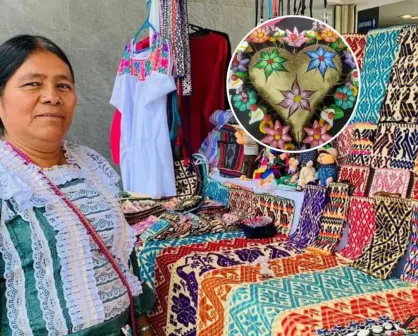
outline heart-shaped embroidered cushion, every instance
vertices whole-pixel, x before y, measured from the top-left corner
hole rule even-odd
[[[232,111],[242,127],[254,138],[273,149],[296,151],[323,146],[334,138],[348,122],[354,110],[360,86],[357,63],[350,48],[343,38],[330,27],[307,17],[292,17],[278,21],[272,20],[257,28],[242,41],[234,53],[228,74],[228,91]]]
[[[285,122],[292,126],[291,131],[294,138],[297,142],[302,142],[304,138],[304,126],[312,119],[319,104],[323,101],[323,97],[339,82],[342,69],[342,63],[340,57],[332,48],[325,46],[312,45],[305,48],[295,55],[284,49],[272,47],[263,49],[259,51],[253,56],[249,65],[249,76],[252,84],[260,96],[268,102],[271,108],[275,110]],[[290,90],[296,81],[302,94],[306,90],[313,92],[308,98],[310,111],[306,110],[301,106],[289,117],[290,113],[289,109],[279,104],[287,97],[281,92]],[[328,68],[323,77],[320,71],[316,69],[308,70],[311,62],[308,52],[314,52],[321,48],[334,55],[333,60],[336,69]],[[282,64],[286,71],[280,71],[272,73],[266,80],[266,75],[264,70],[256,67],[260,60],[263,54],[274,54],[275,52],[284,60]]]

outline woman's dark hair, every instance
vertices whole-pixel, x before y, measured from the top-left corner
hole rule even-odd
[[[69,60],[63,50],[50,40],[44,37],[28,35],[19,35],[8,40],[1,45],[0,46],[0,96],[1,96],[6,85],[9,80],[22,65],[31,54],[37,51],[47,51],[54,54],[67,64],[74,80],[74,72]],[[0,118],[0,131],[4,127]]]

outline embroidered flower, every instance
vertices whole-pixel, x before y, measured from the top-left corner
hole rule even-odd
[[[273,123],[270,115],[265,115],[262,122],[260,124],[259,128],[261,133],[266,134],[267,134],[266,129],[267,127],[272,128],[273,128]]]
[[[283,65],[287,60],[279,55],[279,53],[277,49],[275,49],[270,52],[261,52],[261,55],[260,60],[253,66],[259,69],[263,69],[265,74],[266,80],[267,80],[270,75],[274,72],[287,71],[285,67]]]
[[[179,297],[173,296],[173,306],[172,308],[173,312],[177,314],[178,320],[181,323],[185,326],[188,327],[190,322],[192,325],[196,324],[196,311],[190,304],[190,299],[186,296],[184,294],[180,293]]]
[[[269,41],[273,42],[273,43],[277,41],[280,43],[284,43],[284,39],[286,35],[286,32],[278,28],[274,28],[276,29],[272,29],[269,35]]]
[[[127,69],[129,69],[130,65],[130,60],[128,59],[122,59],[120,62],[119,68],[118,72],[121,73],[122,73]]]
[[[332,127],[333,125],[334,120],[336,120],[340,119],[344,116],[344,112],[338,107],[334,105],[331,105],[331,106],[325,109],[321,112],[321,118],[325,121]]]
[[[339,37],[338,36],[333,30],[329,28],[324,28],[326,29],[321,30],[321,38],[327,42],[329,43],[337,41]]]
[[[241,52],[245,52],[249,45],[248,41],[243,41],[242,43],[238,45],[237,50]]]
[[[312,145],[310,146],[312,147],[316,147],[328,141],[332,138],[331,136],[327,134],[328,125],[320,126],[318,121],[316,120],[315,120],[312,128],[304,128],[305,132],[309,135],[303,140],[303,143]]]
[[[341,107],[343,109],[348,109],[353,107],[356,100],[353,90],[347,87],[348,86],[344,86],[336,89],[336,93],[334,95],[335,101],[337,106]]]
[[[242,52],[238,52],[234,58],[232,64],[231,69],[233,73],[236,73],[240,71],[243,72],[247,72],[248,70],[248,68],[247,67],[250,62],[250,59],[244,58]]]
[[[343,51],[345,59],[345,63],[349,65],[352,68],[356,68],[356,63],[353,57],[351,52],[345,50]]]
[[[292,140],[292,139],[288,134],[288,133],[290,129],[290,125],[289,125],[282,127],[282,126],[278,120],[277,120],[274,125],[274,129],[266,126],[264,128],[267,134],[268,135],[261,139],[262,142],[268,144],[273,147],[276,148],[285,149],[286,142],[288,142]]]
[[[251,91],[247,93],[243,92],[242,92],[233,96],[233,101],[234,106],[240,110],[242,112],[248,111],[251,109],[251,105],[256,104],[257,100],[257,96],[255,91]]]
[[[269,37],[266,33],[265,29],[263,28],[258,28],[253,32],[251,33],[250,38],[252,42],[257,43],[262,43],[266,42],[269,38]]]
[[[287,35],[284,39],[290,46],[299,47],[300,47],[309,40],[309,39],[305,37],[306,33],[307,32],[303,31],[300,34],[295,26],[294,29],[293,34],[290,30],[286,30],[286,35]]]
[[[311,109],[309,99],[315,91],[305,90],[301,90],[298,83],[296,78],[293,84],[291,90],[285,91],[280,90],[284,97],[284,99],[279,105],[285,108],[289,108],[289,119],[300,107],[304,110],[310,111]]]
[[[328,51],[321,46],[320,46],[314,51],[309,51],[305,53],[310,57],[310,62],[308,67],[307,72],[314,69],[319,69],[320,72],[323,78],[325,77],[325,74],[328,67],[329,67],[336,70],[336,65],[335,67],[334,59],[336,55],[336,53]]]
[[[231,75],[229,83],[230,88],[235,89],[236,89],[240,90],[242,87],[244,82],[235,74]]]

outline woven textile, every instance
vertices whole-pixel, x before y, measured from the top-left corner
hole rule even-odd
[[[401,288],[377,293],[362,295],[347,299],[338,299],[284,312],[280,314],[276,317],[271,335],[278,336],[312,336],[317,334],[334,336],[335,334],[325,332],[336,326],[346,327],[355,322],[361,322],[368,319],[374,319],[379,316],[383,316],[391,318],[392,320],[404,322],[411,316],[418,314],[418,288]],[[418,325],[415,321],[411,326]]]
[[[200,280],[204,273],[214,269],[236,265],[253,263],[257,259],[262,256],[273,259],[276,259],[295,255],[295,251],[287,251],[285,243],[276,243],[260,247],[247,248],[224,252],[215,253],[211,252],[198,254],[194,254],[184,257],[178,261],[172,266],[169,296],[168,297],[168,306],[167,325],[164,335],[190,336],[196,335],[197,329],[197,312],[199,284]]]
[[[352,196],[350,199],[350,203],[348,216],[349,232],[347,245],[338,253],[345,258],[353,261],[360,257],[372,239],[376,229],[375,224],[375,216],[374,201],[372,198],[358,197]]]
[[[369,123],[359,123],[354,125],[352,147],[350,151],[346,163],[350,165],[369,166],[371,162],[372,156],[373,144],[376,134],[377,126]]]
[[[367,122],[377,124],[382,103],[386,93],[392,67],[398,48],[398,37],[402,28],[401,26],[387,28],[374,30],[368,33],[361,76],[361,92],[356,112],[351,121],[352,123]]]
[[[343,36],[347,43],[349,45],[353,52],[357,60],[360,70],[362,69],[362,63],[364,55],[364,53],[366,45],[366,35],[362,34],[343,34]]]
[[[212,241],[218,241],[226,239],[238,238],[239,237],[244,238],[244,234],[240,231],[232,232],[216,234],[212,234],[167,240],[151,241],[147,242],[142,246],[137,246],[138,260],[141,280],[145,281],[148,286],[152,289],[154,289],[154,267],[156,256],[163,248],[171,246],[183,246]]]
[[[393,66],[387,92],[380,114],[380,122],[403,122],[416,124],[418,120],[418,84],[417,80],[418,76],[418,27],[414,25],[412,26],[403,28],[399,36],[399,43],[400,47],[397,53]]]
[[[254,217],[256,204],[256,198],[255,194],[251,191],[242,189],[234,188],[229,188],[229,205],[231,212],[244,212],[247,217],[250,218]]]
[[[418,176],[416,175],[414,175],[413,187],[412,188],[411,197],[418,200]]]
[[[340,182],[347,182],[353,187],[352,196],[365,196],[366,194],[370,173],[370,167],[352,166],[344,165],[346,166],[341,166],[339,173],[338,180]]]
[[[225,251],[252,246],[261,246],[265,244],[273,243],[275,239],[258,239],[250,240],[246,238],[235,238],[237,239],[232,239],[215,242],[209,242],[201,244],[194,244],[189,246],[169,247],[163,249],[157,256],[155,264],[155,291],[157,295],[157,303],[153,310],[149,316],[150,320],[157,335],[165,335],[164,329],[166,324],[167,312],[167,301],[170,287],[172,266],[183,257],[198,252],[212,252]]]
[[[321,218],[323,212],[327,201],[327,195],[326,188],[314,185],[305,185],[305,193],[301,211],[300,218],[296,231],[289,237],[289,241],[302,250],[312,243],[320,232]]]
[[[392,197],[375,196],[376,226],[376,232],[369,245],[359,259],[354,262],[353,266],[369,274],[382,279],[389,277],[392,271],[407,249],[411,232],[411,219],[412,201],[410,200]]]
[[[414,201],[412,214],[411,218],[412,226],[411,248],[407,263],[404,268],[401,278],[402,280],[418,284],[418,203]]]
[[[200,173],[198,169],[191,160],[186,167],[184,160],[178,160],[174,162],[174,166],[176,185],[176,197],[180,200],[184,200],[196,195],[198,192],[199,186],[202,183]]]
[[[228,294],[235,288],[243,284],[261,282],[266,279],[261,272],[260,266],[248,265],[240,265],[213,270],[204,274],[200,283],[199,287],[198,336],[219,336],[223,335],[225,308],[225,304]],[[309,271],[323,270],[338,265],[337,259],[333,256],[322,256],[305,253],[297,256],[269,261],[269,267],[276,278],[280,278]]]
[[[352,147],[353,138],[354,134],[354,125],[347,125],[341,133],[337,136],[333,142],[333,146],[338,152],[338,157],[337,159],[339,164],[342,165],[346,164],[347,160],[348,160],[348,156]]]
[[[321,220],[321,226],[320,233],[311,246],[308,247],[307,250],[314,253],[328,255],[334,252],[335,248],[341,239],[343,230],[348,218],[349,199],[349,195],[351,187],[349,184],[343,183],[331,183],[329,187],[330,191],[329,201],[325,207]]]
[[[370,197],[373,197],[375,193],[380,192],[386,192],[399,194],[403,197],[407,197],[410,184],[411,177],[411,173],[407,171],[403,170],[395,169],[377,169],[374,173],[369,194]]]
[[[398,279],[380,280],[351,267],[339,266],[325,270],[314,272],[308,272],[283,278],[252,284],[243,285],[230,292],[226,305],[226,317],[224,335],[245,336],[243,335],[271,336],[274,321],[278,315],[290,310],[331,300],[339,299],[400,288],[411,287],[410,285]]]
[[[273,219],[278,232],[277,236],[283,239],[287,239],[290,233],[291,228],[293,221],[295,209],[295,205],[293,200],[288,199],[276,196],[264,194],[256,194],[255,197],[256,202],[255,207],[255,211],[254,216],[265,216],[269,217]]]
[[[389,167],[392,168],[405,169],[413,172],[415,165],[415,160],[417,159],[418,149],[418,127],[414,124],[406,125],[408,124],[401,124],[396,127],[396,131],[394,139],[394,143],[390,157]]]
[[[389,168],[390,157],[394,143],[395,139],[395,135],[397,124],[392,123],[388,123],[379,125],[376,134],[375,140],[373,146],[373,156],[371,164],[374,169]]]

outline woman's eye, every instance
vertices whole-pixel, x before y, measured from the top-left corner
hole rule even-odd
[[[70,90],[72,88],[71,85],[63,83],[59,84],[58,83],[58,87],[62,89]]]
[[[31,82],[24,85],[26,87],[37,87],[41,86],[41,83],[37,82]]]

